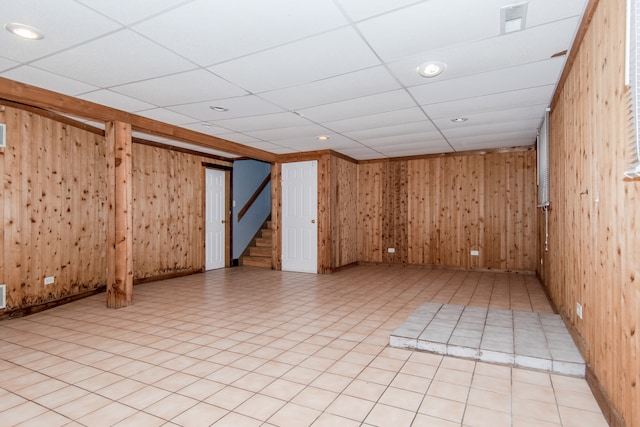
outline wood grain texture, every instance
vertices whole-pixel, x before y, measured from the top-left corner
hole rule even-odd
[[[534,271],[536,266],[535,163],[535,152],[529,150],[504,153],[423,158],[419,159],[370,162],[358,165],[358,243],[359,261],[392,264],[407,264]],[[470,256],[470,250],[479,250],[479,256]],[[394,248],[396,253],[389,253],[387,248]]]
[[[574,58],[554,99],[550,120],[550,182],[551,210],[549,214],[549,252],[539,251],[543,264],[540,274],[560,312],[578,335],[578,344],[593,374],[594,389],[603,391],[601,402],[609,402],[613,407],[604,411],[611,425],[640,425],[640,365],[638,361],[640,346],[637,330],[640,323],[640,263],[637,258],[640,251],[640,181],[623,181],[629,145],[628,118],[628,96],[624,83],[625,1],[617,0],[602,0],[590,3],[589,22],[579,47],[574,47]],[[579,319],[576,314],[576,302],[583,305],[583,318]]]
[[[330,162],[330,222],[332,240],[330,266],[332,270],[357,262],[358,258],[357,241],[358,237],[357,200],[357,173],[358,167],[355,162],[336,155],[331,155]]]
[[[204,266],[204,209],[205,187],[203,162],[223,166],[231,166],[231,163],[141,144],[133,144],[133,151],[133,249],[134,277],[136,281],[147,278],[183,272],[202,270]],[[231,184],[227,173],[227,185]],[[231,256],[226,256],[228,263]]]
[[[113,245],[109,246],[109,271],[113,270],[113,274],[108,274],[107,289],[107,308],[120,308],[130,306],[133,301],[133,212],[132,151],[131,126],[127,123],[118,122],[106,122],[105,127],[105,137],[107,157],[113,160],[113,181],[107,182],[109,198],[108,203],[113,207],[108,214],[113,217],[109,222],[114,224],[114,228],[107,231],[114,236],[108,239],[113,239]]]
[[[106,284],[106,256],[107,218],[105,206],[107,201],[105,147],[103,136],[26,111],[7,106],[3,108],[0,120],[7,125],[7,147],[0,151],[0,167],[3,189],[0,213],[3,218],[3,228],[0,241],[0,281],[7,284],[7,311],[49,302],[96,289]],[[55,284],[44,286],[44,277],[54,276]]]

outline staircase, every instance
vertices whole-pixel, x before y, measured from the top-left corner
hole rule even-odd
[[[255,238],[241,257],[240,264],[246,266],[251,266],[271,268],[272,236],[271,221],[266,221],[262,228],[257,232]]]

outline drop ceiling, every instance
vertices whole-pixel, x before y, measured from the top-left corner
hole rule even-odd
[[[568,55],[556,55],[570,48],[588,0],[528,0],[525,30],[501,35],[500,9],[523,1],[495,0],[242,0],[228,1],[200,0],[0,0],[0,24],[19,22],[36,28],[46,35],[42,40],[23,40],[2,29],[0,33],[0,76],[123,110],[277,154],[330,149],[360,160],[532,145]],[[429,80],[416,73],[416,68],[430,59],[446,63],[445,72]],[[322,134],[331,137],[324,142],[316,138]],[[458,123],[451,121],[459,116],[468,120]],[[233,157],[233,153],[204,150]],[[222,107],[228,111],[213,111],[212,106]]]

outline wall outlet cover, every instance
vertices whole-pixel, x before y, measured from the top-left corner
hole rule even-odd
[[[471,250],[471,256],[479,256],[479,250]]]
[[[581,320],[583,317],[583,309],[582,305],[578,302],[576,304],[576,314]]]
[[[44,278],[44,285],[50,285],[54,283],[55,281],[55,277],[53,276],[49,276]]]
[[[388,253],[395,253],[395,248],[388,248]]]

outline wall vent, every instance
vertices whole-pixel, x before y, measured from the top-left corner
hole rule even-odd
[[[7,285],[3,284],[1,285],[0,286],[0,309],[2,309],[6,308],[6,286]]]
[[[6,125],[4,124],[0,124],[0,148],[5,148],[6,146]]]

